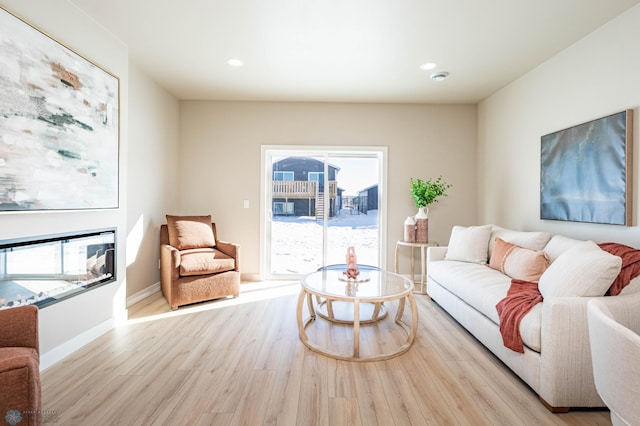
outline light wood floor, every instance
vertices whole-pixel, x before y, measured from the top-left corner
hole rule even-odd
[[[241,297],[191,306],[172,312],[159,292],[130,308],[130,322],[115,329],[43,372],[42,376],[43,406],[52,422],[62,425],[386,425],[611,425],[608,410],[572,411],[565,414],[552,414],[543,407],[535,394],[426,296],[416,295],[419,312],[419,328],[414,346],[402,356],[384,362],[360,363],[333,360],[314,353],[299,342],[295,316],[298,285],[289,283],[243,283]],[[379,324],[362,326],[361,352],[386,349],[406,338],[393,324],[395,305],[391,304],[389,317]],[[320,342],[349,350],[353,336],[345,326],[330,326],[320,318],[308,328],[309,336]]]

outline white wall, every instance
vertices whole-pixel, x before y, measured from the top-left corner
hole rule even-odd
[[[476,107],[472,105],[421,105],[239,102],[203,102],[187,101],[181,103],[180,134],[180,199],[176,214],[211,214],[217,223],[220,238],[241,244],[243,274],[258,274],[260,262],[260,215],[259,210],[261,145],[309,145],[388,146],[388,200],[387,265],[393,268],[393,252],[395,241],[403,237],[403,223],[407,215],[414,215],[417,210],[410,195],[410,177],[428,178],[443,175],[446,181],[453,184],[448,196],[430,209],[430,238],[446,243],[453,224],[474,224],[476,220]],[[243,199],[250,199],[251,209],[243,209]]]
[[[178,182],[180,177],[178,169],[179,137],[179,104],[178,100],[152,81],[131,61],[129,68],[130,91],[129,96],[130,125],[129,130],[129,161],[127,185],[128,189],[128,196],[126,204],[127,214],[127,296],[144,296],[144,291],[160,280],[158,265],[159,251],[159,225],[165,222],[165,213],[173,210],[178,198]],[[134,297],[130,302],[135,302],[138,297]]]
[[[586,238],[598,241],[616,241],[639,247],[640,231],[636,226],[631,227],[539,220],[540,182],[540,139],[542,135],[627,109],[634,109],[634,142],[635,146],[633,187],[633,224],[637,225],[639,184],[638,152],[640,84],[640,6],[636,6],[480,103],[478,118],[478,171],[479,217],[481,223],[494,223],[514,229],[545,230],[579,238]]]
[[[124,45],[67,1],[59,0],[4,0],[3,5],[68,46],[105,68],[120,78],[120,209],[92,211],[0,213],[0,239],[6,239],[109,227],[116,227],[118,232],[117,282],[107,285],[40,310],[40,345],[45,363],[52,360],[46,353],[60,353],[59,348],[73,341],[77,344],[79,336],[85,336],[93,330],[106,330],[114,321],[114,316],[124,314],[125,276],[125,258],[126,218],[124,206],[127,196],[126,182],[127,178],[128,90],[128,51]]]

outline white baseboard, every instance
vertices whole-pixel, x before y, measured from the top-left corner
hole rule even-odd
[[[256,273],[252,274],[248,273],[244,274],[245,273],[241,274],[241,283],[246,282],[252,282],[263,281],[262,275],[260,273]]]
[[[112,318],[88,330],[57,347],[41,355],[40,360],[40,371],[43,371],[97,338],[101,336],[114,328],[116,319]]]
[[[127,308],[138,302],[160,291],[160,281],[146,288],[128,297],[127,296],[126,304]]]

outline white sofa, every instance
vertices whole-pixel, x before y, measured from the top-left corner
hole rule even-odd
[[[603,296],[620,270],[621,258],[600,250],[596,244],[542,232],[526,232],[509,230],[492,225],[475,227],[454,227],[448,247],[429,247],[427,258],[428,294],[435,301],[533,389],[548,408],[555,412],[567,411],[571,407],[605,407],[595,388],[592,368],[587,317],[587,302],[593,298],[607,299],[608,303],[629,293],[640,291],[640,277],[636,278],[617,296]],[[506,296],[513,277],[487,266],[497,237],[524,248],[546,253],[550,264],[540,277],[538,286],[544,298],[522,319],[519,329],[524,345],[524,353],[519,353],[505,347],[500,332],[496,304]]]

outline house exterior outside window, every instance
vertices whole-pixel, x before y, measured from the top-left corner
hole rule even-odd
[[[294,179],[294,172],[290,171],[273,171],[274,175],[273,180],[276,181],[293,181]]]
[[[325,183],[324,162],[312,157],[303,157],[294,156],[284,158],[273,163],[273,181],[272,210],[274,215],[315,216],[322,217],[325,200],[329,205],[329,217],[333,217],[340,208],[339,204],[338,189],[336,185],[336,178],[340,168],[330,165],[328,166],[330,191],[325,195]]]

